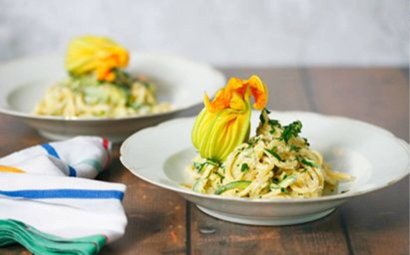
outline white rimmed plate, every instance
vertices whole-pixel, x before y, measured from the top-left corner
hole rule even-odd
[[[18,60],[0,65],[0,113],[10,115],[22,119],[46,137],[52,139],[63,139],[78,135],[96,135],[103,136],[115,141],[120,141],[139,129],[157,124],[163,121],[179,116],[188,109],[203,102],[203,92],[207,91],[212,93],[225,84],[226,80],[223,74],[208,65],[173,56],[142,53],[131,54],[131,61],[127,70],[132,74],[144,74],[151,78],[157,86],[157,96],[159,102],[163,101],[170,102],[174,108],[170,111],[165,113],[111,119],[107,118],[83,118],[69,119],[62,117],[35,116],[32,112],[35,105],[44,95],[48,87],[67,76],[63,66],[64,61],[63,56],[49,55]]]
[[[405,177],[409,170],[409,145],[386,130],[367,123],[342,117],[326,116],[314,113],[304,112],[273,112],[269,115],[285,124],[295,120],[301,120],[303,124],[302,136],[308,138],[312,148],[322,152],[326,161],[332,164],[333,168],[339,171],[351,174],[355,177],[355,181],[341,184],[337,194],[309,199],[296,198],[292,199],[281,199],[255,200],[243,198],[234,198],[211,195],[199,194],[181,186],[181,184],[192,183],[192,177],[185,169],[196,153],[191,143],[190,136],[194,118],[186,118],[169,121],[154,127],[142,130],[129,137],[123,144],[120,151],[120,160],[133,174],[142,179],[157,186],[176,192],[188,200],[196,204],[200,210],[217,218],[238,223],[258,225],[284,225],[301,223],[311,221],[326,216],[347,199],[377,190],[393,184]],[[252,119],[253,134],[258,122],[259,113],[253,112]]]

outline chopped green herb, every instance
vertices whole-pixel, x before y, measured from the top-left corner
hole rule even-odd
[[[268,132],[273,135],[276,131],[276,128],[281,128],[281,126],[278,120],[270,119],[268,120],[270,121],[268,121],[271,128],[272,129]]]
[[[209,159],[206,159],[208,160],[204,163],[211,165],[218,167],[219,167],[219,163],[216,162]]]
[[[275,135],[276,129],[277,128],[281,128],[281,126],[278,120],[269,120],[269,123],[271,130],[269,130],[269,133],[273,135],[274,133]]]
[[[247,163],[243,163],[241,166],[241,172],[245,172],[249,170],[249,167]]]
[[[224,177],[225,173],[225,169],[221,167],[222,168],[218,168],[217,170],[217,173],[223,177]]]
[[[266,153],[267,152],[276,158],[277,160],[282,161],[283,161],[279,154],[277,153],[272,149],[273,150],[265,149]]]
[[[206,163],[202,163],[194,162],[193,164],[194,168],[198,171],[196,172],[201,172],[203,168],[203,167],[205,164]]]
[[[250,140],[246,142],[249,146],[247,147],[250,148],[251,147],[259,141],[259,139],[255,138],[254,139],[250,139]]]
[[[270,123],[270,121],[268,115],[271,112],[268,109],[264,108],[261,113],[259,117],[260,121],[262,124],[263,125],[268,122]]]
[[[306,138],[303,138],[303,140],[304,140],[306,145],[309,146],[310,146],[310,144]]]
[[[287,143],[292,137],[297,137],[298,135],[301,131],[302,127],[302,123],[299,121],[294,121],[294,122],[284,127],[284,129],[282,133],[281,138],[282,139]]]
[[[308,159],[300,157],[299,156],[299,161],[303,164],[307,166],[313,167],[317,167],[318,165],[312,161]]]
[[[214,172],[215,174],[221,178],[223,178],[225,177],[218,172]]]
[[[290,151],[292,151],[299,152],[299,151],[301,148],[293,144],[290,146]]]
[[[282,187],[281,190],[282,193],[287,193],[287,189]]]
[[[273,119],[269,119],[269,121],[268,121],[270,126],[273,127],[280,127],[281,126],[278,120]]]
[[[217,167],[219,167],[219,164],[215,162],[208,159],[204,162],[203,163],[195,162],[193,164],[194,167],[197,171],[199,173],[202,171],[205,165],[211,165]]]

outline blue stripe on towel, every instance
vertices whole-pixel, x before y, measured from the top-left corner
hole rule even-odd
[[[60,159],[60,157],[55,149],[49,144],[48,143],[40,145],[46,150],[48,154],[58,159]]]
[[[41,145],[47,152],[50,155],[58,159],[60,159],[60,157],[54,147],[47,143]],[[76,171],[72,166],[68,165],[69,171],[69,176],[73,177],[77,176],[77,172]]]
[[[72,177],[76,177],[77,176],[77,172],[76,171],[72,166],[68,165],[69,169],[69,176]]]
[[[99,190],[77,189],[45,189],[43,190],[20,190],[8,191],[0,190],[0,195],[11,197],[25,198],[30,199],[66,199],[64,198],[73,199],[114,199],[123,200],[124,193],[120,191],[114,190]]]

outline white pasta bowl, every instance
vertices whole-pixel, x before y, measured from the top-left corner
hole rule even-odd
[[[194,118],[185,118],[169,121],[152,128],[148,128],[136,133],[127,139],[123,144],[120,151],[120,160],[134,175],[152,184],[178,193],[189,201],[195,203],[199,209],[208,214],[217,218],[238,223],[257,225],[286,225],[306,222],[321,218],[332,212],[335,208],[349,199],[392,185],[408,175],[409,167],[409,144],[397,138],[391,133],[383,129],[367,123],[342,117],[326,116],[314,113],[304,112],[273,112],[269,115],[285,124],[298,120],[303,122],[302,136],[308,138],[312,148],[324,154],[324,159],[330,163],[335,170],[353,175],[356,180],[346,183],[340,183],[337,194],[314,198],[280,198],[263,200],[227,197],[197,193],[182,186],[193,182],[191,175],[186,169],[196,153],[192,145],[190,136]],[[253,130],[257,126],[259,114],[255,112],[252,116],[252,124]]]
[[[55,140],[63,139],[78,135],[97,135],[106,137],[114,141],[119,141],[123,140],[134,132],[142,128],[155,125],[163,121],[180,116],[184,116],[187,110],[198,104],[202,103],[203,92],[207,91],[212,93],[225,84],[226,80],[223,74],[208,65],[173,56],[141,53],[131,54],[131,60],[127,70],[132,74],[140,74],[148,76],[157,86],[157,96],[158,102],[170,102],[173,110],[167,112],[154,114],[117,118],[69,118],[49,116],[37,116],[32,113],[36,104],[42,98],[49,87],[67,76],[63,68],[64,58],[59,55],[49,55],[18,60],[0,65],[0,113],[12,116],[21,119],[34,128],[45,137]]]

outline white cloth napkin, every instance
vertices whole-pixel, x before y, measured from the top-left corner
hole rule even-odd
[[[0,166],[11,166],[22,170],[26,173],[34,174],[49,175],[68,176],[75,177],[94,178],[108,165],[110,158],[111,143],[106,139],[98,137],[77,137],[72,139],[60,142],[48,143],[31,147],[11,154],[0,159]]]
[[[125,185],[86,179],[95,177],[108,163],[110,159],[110,144],[107,140],[97,137],[78,137],[62,142],[57,142],[35,146],[9,155],[0,159],[0,219],[11,219],[20,221],[48,234],[54,235],[64,238],[76,238],[93,235],[104,235],[108,242],[114,241],[121,237],[124,233],[127,221],[122,202],[125,190]]]

